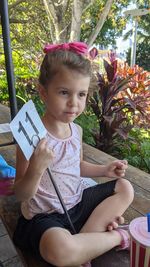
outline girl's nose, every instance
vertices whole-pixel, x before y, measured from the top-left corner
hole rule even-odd
[[[77,97],[76,96],[72,96],[72,98],[71,96],[68,102],[69,106],[77,106]]]

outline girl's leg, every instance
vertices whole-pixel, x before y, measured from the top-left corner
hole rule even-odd
[[[134,195],[133,188],[129,181],[122,178],[121,178],[117,180],[115,188],[115,194],[107,198],[96,207],[87,221],[81,230],[82,234],[84,231],[85,233],[90,232],[103,232],[107,230],[108,226],[109,225],[113,222],[115,222],[118,217],[122,215],[129,206],[133,200]]]
[[[96,207],[87,221],[81,230],[81,233],[75,235],[71,235],[67,230],[60,228],[52,228],[44,232],[41,239],[40,244],[40,252],[42,257],[48,262],[60,267],[72,267],[79,266],[84,263],[95,258],[116,246],[121,245],[122,238],[119,232],[114,230],[110,231],[106,231],[107,227],[110,223],[115,221],[117,217],[121,216],[131,203],[133,199],[133,189],[131,185],[127,180],[123,179],[118,179],[116,183],[115,194],[109,197]]]
[[[80,233],[75,235],[71,235],[67,230],[60,228],[55,227],[48,230],[43,233],[40,243],[40,251],[41,255],[44,259],[46,261],[56,266],[63,267],[76,267],[90,260],[95,258],[116,246],[120,245],[121,241],[121,235],[116,231],[107,232],[99,233]]]

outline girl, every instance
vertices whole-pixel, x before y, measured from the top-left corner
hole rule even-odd
[[[119,223],[124,219],[121,216],[131,203],[133,199],[133,189],[131,185],[127,180],[123,179],[127,166],[127,162],[117,160],[107,165],[94,165],[83,160],[82,153],[82,131],[80,127],[72,122],[84,111],[85,108],[91,74],[91,68],[90,61],[86,58],[87,46],[83,43],[78,42],[58,45],[47,45],[44,50],[46,54],[41,66],[39,80],[39,91],[41,99],[45,104],[46,110],[42,120],[47,130],[47,136],[39,142],[29,162],[25,158],[19,147],[17,150],[17,163],[16,167],[17,171],[15,185],[15,191],[17,196],[22,202],[21,209],[22,215],[19,219],[17,227],[14,235],[14,243],[22,249],[28,249],[36,255],[41,257],[47,262],[57,266],[67,267],[80,266],[102,254],[114,247],[118,246],[122,249],[129,247],[129,237],[128,232],[121,228],[117,228]],[[49,166],[59,189],[77,233],[73,233],[50,180],[47,171]],[[118,179],[105,183],[90,187],[85,186],[81,181],[81,177],[88,177],[94,177],[104,176]],[[90,266],[89,262],[86,266]]]

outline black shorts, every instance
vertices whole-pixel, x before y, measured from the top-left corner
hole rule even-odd
[[[66,214],[60,214],[56,212],[50,214],[44,213],[38,214],[34,216],[31,220],[27,220],[22,215],[19,219],[13,238],[15,245],[19,247],[21,250],[25,250],[30,251],[34,255],[38,257],[40,256],[39,247],[40,240],[43,233],[48,229],[54,227],[59,227],[67,229],[73,234],[72,230],[68,221]],[[98,204],[108,197],[114,194],[114,190],[116,182],[116,179],[106,183],[96,185],[91,187],[84,190],[82,200],[75,206],[68,211],[72,222],[77,233],[79,232],[91,214]]]

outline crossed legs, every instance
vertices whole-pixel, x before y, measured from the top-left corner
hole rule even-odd
[[[107,231],[108,227],[112,225],[113,229],[113,224],[116,220],[116,218],[120,217],[126,210],[133,200],[133,189],[131,185],[127,180],[123,179],[118,179],[116,183],[115,190],[115,194],[109,197],[99,204],[92,213],[85,224],[82,228],[80,233],[75,235],[71,235],[69,231],[57,227],[46,230],[42,236],[40,242],[40,252],[42,257],[48,262],[56,266],[63,267],[72,267],[79,266],[84,263],[90,260],[95,258],[116,246],[120,245],[122,239],[119,233],[115,230]]]

